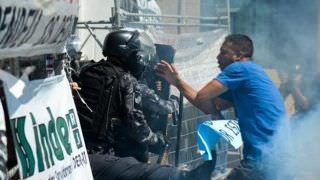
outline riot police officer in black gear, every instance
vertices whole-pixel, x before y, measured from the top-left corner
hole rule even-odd
[[[79,82],[82,89],[80,92],[83,98],[88,104],[91,110],[83,106],[78,106],[80,120],[84,126],[83,130],[84,138],[89,140],[87,144],[89,152],[114,152],[115,155],[121,157],[133,157],[142,162],[147,162],[148,158],[147,146],[153,146],[156,148],[162,148],[166,143],[161,133],[154,133],[148,125],[144,117],[142,109],[142,95],[144,94],[137,81],[141,76],[155,54],[155,49],[151,40],[145,35],[141,34],[137,31],[126,31],[120,30],[108,34],[104,41],[103,54],[108,57],[107,61],[103,60],[96,63],[90,63],[81,70],[79,77]]]
[[[147,146],[163,147],[165,143],[162,133],[154,133],[147,124],[142,111],[142,99],[143,91],[137,80],[140,78],[152,58],[155,54],[155,50],[150,39],[137,31],[132,31],[120,30],[109,33],[105,38],[103,50],[103,55],[108,57],[107,61],[102,60],[99,62],[90,64],[83,68],[79,76],[82,96],[87,103],[87,107],[83,105],[77,105],[78,112],[81,123],[92,170],[95,179],[166,179],[192,179],[201,176],[208,178],[213,167],[213,163],[206,163],[192,171],[188,172],[182,171],[172,167],[141,163],[136,160],[145,161],[146,153],[143,148]],[[91,89],[96,89],[96,92],[90,92]],[[101,75],[105,76],[102,78],[96,78]]]

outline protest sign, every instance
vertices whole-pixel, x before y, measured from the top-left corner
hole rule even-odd
[[[200,153],[205,160],[212,160],[212,157],[211,150],[213,150],[217,142],[221,137],[224,139],[231,145],[236,149],[238,149],[242,144],[240,129],[238,124],[237,121],[233,120],[209,120],[211,121],[206,121],[202,123],[198,126],[197,135],[197,139]]]
[[[71,33],[75,21],[77,20],[78,16],[79,0],[22,0],[1,0],[0,7],[0,59],[16,57],[27,57],[44,54],[51,54],[62,53],[64,49],[64,44],[67,38]]]
[[[46,179],[55,180],[67,178],[68,179],[84,179],[88,180],[93,179],[89,162],[76,109],[74,103],[68,81],[65,74],[34,81],[22,81],[5,72],[0,69],[0,76],[4,83],[5,91],[14,143],[19,165],[20,177],[24,179]],[[19,82],[22,90],[17,92],[12,87]],[[14,80],[15,78],[15,82],[7,82]]]
[[[7,144],[6,131],[5,120],[5,116],[1,100],[0,102],[0,158],[0,179],[6,179],[7,177],[7,170],[6,166],[7,160]]]

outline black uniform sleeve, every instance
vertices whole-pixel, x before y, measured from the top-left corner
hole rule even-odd
[[[152,132],[145,119],[142,110],[142,104],[141,102],[142,100],[140,88],[137,87],[138,83],[136,79],[132,76],[128,74],[126,74],[121,78],[120,85],[121,89],[125,106],[125,109],[124,114],[125,112],[127,117],[126,120],[127,120],[126,125],[127,123],[129,133],[133,139],[140,143],[144,143],[148,145],[160,144],[161,138],[159,135]]]
[[[142,83],[139,83],[138,88],[140,89],[142,98],[142,102],[143,107],[158,114],[162,114],[163,115],[175,112],[178,112],[179,107],[178,98],[172,98],[172,97],[168,100],[161,99],[155,92],[146,85]]]

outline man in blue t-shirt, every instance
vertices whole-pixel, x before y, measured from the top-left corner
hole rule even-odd
[[[220,53],[217,57],[219,66],[221,73],[197,92],[192,87],[182,80],[174,66],[163,61],[157,65],[156,69],[159,75],[166,79],[169,83],[177,87],[191,103],[206,113],[215,113],[220,109],[234,105],[238,117],[241,134],[244,143],[243,150],[243,159],[239,167],[233,169],[233,170],[226,179],[246,180],[251,179],[264,179],[263,172],[261,166],[261,162],[263,154],[268,149],[268,145],[277,128],[280,121],[286,114],[282,98],[277,88],[264,71],[261,66],[252,61],[253,49],[253,42],[248,36],[237,34],[227,36],[220,49]]]

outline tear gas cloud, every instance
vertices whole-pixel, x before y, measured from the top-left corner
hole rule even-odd
[[[320,137],[319,128],[318,124],[319,124],[320,111],[319,106],[316,111],[312,111],[303,118],[299,118],[293,121],[284,120],[277,134],[276,134],[272,143],[272,147],[271,151],[266,154],[265,165],[266,163],[267,175],[268,179],[273,180],[291,179],[295,179],[299,180],[306,179],[311,180],[320,178],[320,168],[318,164],[320,160],[320,143],[318,143]]]
[[[311,0],[290,2],[282,0],[277,1],[273,0],[272,1],[256,2],[255,7],[254,29],[252,34],[250,34],[253,38],[256,48],[255,57],[258,62],[260,62],[267,67],[276,69],[281,72],[287,72],[291,74],[296,73],[296,67],[300,65],[300,70],[304,73],[316,71],[315,64],[317,56],[317,25],[317,18],[318,14],[317,9],[316,2]],[[252,8],[249,3],[243,8]],[[312,72],[309,76],[315,75]]]

